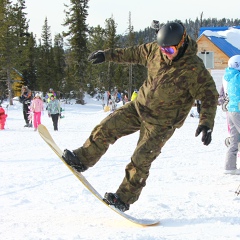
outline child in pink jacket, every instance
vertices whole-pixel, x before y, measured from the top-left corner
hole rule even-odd
[[[38,93],[37,93],[32,101],[31,105],[31,109],[34,115],[34,131],[36,131],[39,124],[41,124],[41,112],[44,110],[43,101]]]

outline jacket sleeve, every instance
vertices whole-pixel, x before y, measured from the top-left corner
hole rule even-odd
[[[31,99],[32,95],[32,93],[30,89],[27,94],[27,98],[26,96],[27,99]]]
[[[58,111],[60,115],[60,101],[58,101]]]
[[[41,111],[44,111],[44,104],[42,99],[41,102]]]
[[[204,70],[200,71],[197,80],[197,85],[193,88],[190,90],[195,98],[201,100],[201,109],[200,114],[199,125],[204,125],[210,128],[211,129],[213,129],[216,112],[218,103],[218,99],[219,95],[214,81],[207,69],[202,69]]]
[[[35,111],[35,107],[33,106],[35,106],[34,101],[34,99],[31,103],[30,108],[33,112]]]
[[[129,63],[138,64],[146,66],[148,61],[148,59],[156,49],[156,48],[155,44],[151,43],[146,43],[148,44],[144,44],[137,46],[126,48],[108,49],[104,51],[106,61],[110,61],[120,63]]]
[[[48,110],[48,114],[51,114],[51,111],[52,105],[49,101],[47,109]]]
[[[220,90],[218,101],[218,104],[221,105],[224,103],[225,94],[223,84]]]

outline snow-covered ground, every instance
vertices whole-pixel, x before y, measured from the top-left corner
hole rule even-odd
[[[56,156],[33,128],[24,128],[24,123],[21,104],[14,100],[14,105],[4,109],[8,115],[5,130],[0,131],[0,240],[75,240],[79,239],[124,240],[151,240],[155,239],[168,240],[234,240],[240,238],[240,197],[235,194],[240,182],[240,176],[223,175],[223,168],[226,149],[224,139],[228,136],[226,122],[226,116],[219,106],[216,117],[212,143],[207,147],[202,145],[200,137],[194,137],[198,122],[198,118],[188,117],[183,127],[176,131],[174,135],[162,150],[162,154],[153,163],[148,181],[138,201],[132,205],[127,213],[136,217],[159,219],[161,225],[150,227],[141,227],[124,219],[109,209],[95,198],[77,179]],[[82,145],[89,135],[94,126],[110,113],[102,110],[101,102],[86,98],[87,105],[65,105],[65,118],[61,119],[58,132],[53,131],[52,122],[46,111],[42,117],[42,123],[48,127],[55,141],[61,149],[74,149]],[[102,195],[107,191],[115,191],[122,180],[125,166],[129,161],[138,139],[138,133],[131,135],[118,140],[94,167],[85,172],[84,175]]]

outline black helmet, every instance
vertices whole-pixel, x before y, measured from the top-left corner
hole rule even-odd
[[[183,25],[179,23],[175,22],[171,22],[162,26],[158,32],[157,37],[157,42],[159,46],[165,47],[170,46],[174,46],[178,45],[180,41],[181,41],[185,32],[185,29]]]

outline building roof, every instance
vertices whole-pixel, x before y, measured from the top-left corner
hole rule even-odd
[[[232,45],[227,41],[226,42],[226,38],[220,37],[210,36],[206,36],[210,41],[229,57],[229,58],[235,55],[240,55],[240,49],[239,49]]]
[[[198,37],[199,36],[205,31],[208,30],[216,32],[219,31],[225,31],[229,29],[229,27],[201,27],[199,31]],[[240,26],[235,26],[231,28],[240,29]]]
[[[204,35],[217,47],[229,57],[229,58],[235,55],[240,55],[240,26],[235,26],[233,27],[204,27],[200,28],[199,35],[200,33],[199,37],[200,39],[202,35]]]

